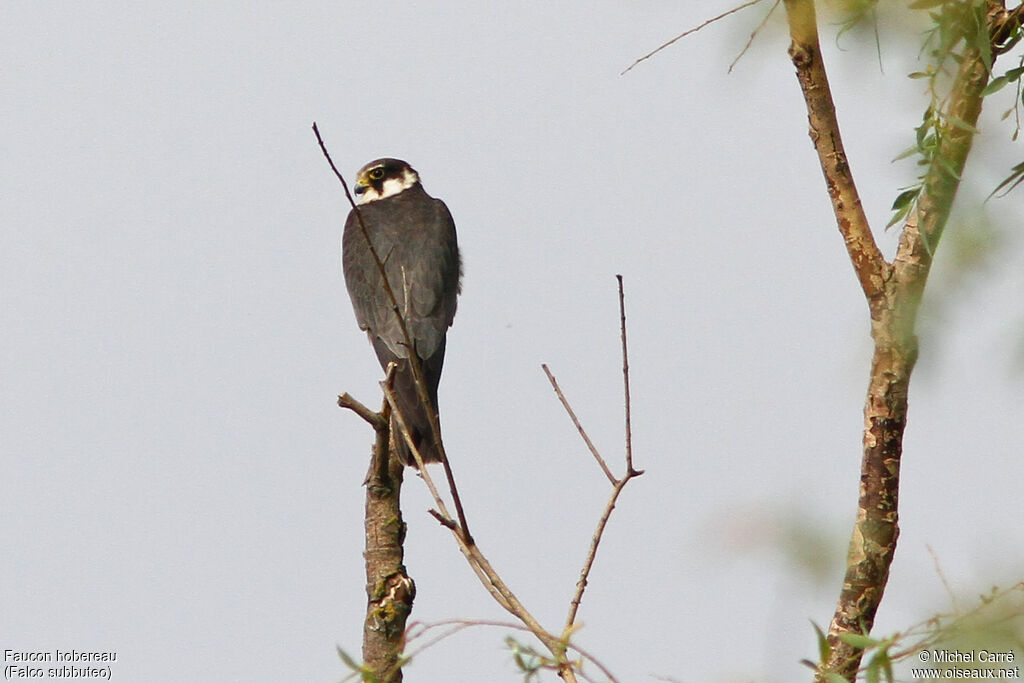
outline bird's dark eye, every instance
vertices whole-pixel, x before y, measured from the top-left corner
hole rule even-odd
[[[384,176],[384,169],[379,167],[373,169],[369,171],[369,177],[374,180],[381,180]]]

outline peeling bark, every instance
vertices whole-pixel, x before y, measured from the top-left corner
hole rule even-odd
[[[366,482],[365,527],[365,553],[367,609],[364,625],[363,652],[364,670],[381,683],[399,683],[403,678],[401,669],[407,619],[412,609],[416,586],[404,568],[404,542],[406,527],[401,515],[400,496],[404,468],[389,443],[388,430],[386,426],[378,434],[374,455]]]
[[[809,133],[820,162],[837,224],[869,306],[874,347],[864,413],[863,446],[857,517],[851,537],[844,580],[827,636],[831,648],[827,662],[822,662],[815,679],[822,682],[828,674],[838,674],[852,683],[860,666],[862,651],[841,641],[845,633],[869,634],[884,593],[899,534],[898,517],[899,473],[907,414],[909,381],[919,352],[914,324],[934,253],[948,217],[971,146],[989,72],[977,50],[966,49],[942,114],[968,125],[945,125],[936,157],[926,176],[916,207],[903,229],[896,257],[890,265],[879,251],[863,211],[841,139],[837,118],[820,50],[813,0],[784,0],[792,42],[789,50],[808,109]]]

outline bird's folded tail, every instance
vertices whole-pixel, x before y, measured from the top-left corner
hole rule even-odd
[[[394,377],[393,388],[397,406],[401,413],[412,441],[416,446],[424,462],[429,463],[441,461],[440,453],[436,445],[428,413],[422,402],[416,384],[413,370],[408,359],[398,359]],[[398,457],[404,465],[417,467],[416,461],[393,414],[391,426],[392,435],[397,446]],[[436,406],[436,388],[430,392],[428,380],[428,395]],[[434,411],[434,405],[428,409]]]

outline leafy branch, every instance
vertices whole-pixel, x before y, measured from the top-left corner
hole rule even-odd
[[[892,206],[893,214],[886,228],[905,221],[916,207],[930,170],[937,167],[959,181],[958,171],[946,156],[940,154],[946,136],[957,131],[975,135],[978,131],[974,124],[961,117],[950,105],[950,98],[954,93],[952,86],[963,64],[977,60],[983,64],[989,81],[980,94],[981,99],[993,94],[1009,84],[1016,84],[1018,91],[1014,106],[1003,115],[1004,120],[1012,112],[1017,113],[1017,125],[1011,139],[1016,139],[1020,130],[1021,77],[1024,73],[1024,59],[1019,65],[993,77],[994,59],[1015,47],[1024,35],[1021,30],[1022,6],[1006,11],[1004,4],[990,0],[915,0],[908,7],[927,13],[931,27],[926,31],[922,53],[927,53],[930,59],[923,70],[910,73],[908,78],[926,81],[930,100],[920,124],[915,130],[915,143],[897,156],[895,160],[916,156],[918,166],[924,169],[915,184],[901,189]],[[1018,178],[1024,178],[1024,170],[1018,167],[992,194],[1008,186],[1012,190]],[[935,246],[929,242],[925,244],[930,249]]]
[[[918,356],[916,317],[938,243],[947,222],[973,140],[995,57],[1017,41],[1020,30],[1019,19],[994,0],[920,0],[915,7],[938,7],[932,19],[939,23],[925,41],[934,61],[932,70],[926,72],[932,101],[917,132],[915,149],[921,156],[925,170],[918,185],[901,191],[896,206],[903,224],[896,256],[890,263],[881,255],[861,209],[861,202],[842,145],[839,127],[821,52],[813,0],[785,0],[791,39],[790,53],[807,107],[811,139],[818,155],[838,226],[869,306],[874,347],[866,401],[858,511],[851,538],[844,581],[822,649],[823,659],[815,668],[818,681],[854,681],[887,583],[899,533],[898,508],[900,473],[910,377]],[[939,91],[939,74],[950,79],[947,90]],[[885,669],[887,656],[882,648],[876,666]]]
[[[905,630],[893,633],[883,638],[877,638],[855,633],[846,633],[841,636],[841,642],[853,650],[859,659],[868,661],[857,671],[870,683],[880,681],[895,682],[893,665],[905,661],[931,661],[928,651],[939,648],[952,649],[970,649],[965,643],[978,640],[991,650],[1004,647],[1008,649],[1019,648],[1024,630],[1024,583],[1019,583],[1007,589],[994,588],[987,594],[979,596],[976,605],[966,612],[955,611],[936,615]],[[812,669],[823,668],[832,657],[832,645],[822,629],[812,622],[818,645],[819,661],[815,662],[806,659],[801,662]],[[845,683],[846,678],[836,673],[828,673],[822,679],[828,683]],[[949,664],[937,663],[937,667],[944,668]],[[915,656],[925,652],[925,657]]]

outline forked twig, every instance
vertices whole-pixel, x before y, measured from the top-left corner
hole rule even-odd
[[[569,611],[563,631],[563,638],[567,641],[575,627],[575,620],[603,534],[619,496],[627,483],[633,478],[642,475],[643,471],[634,469],[632,460],[630,387],[623,280],[621,275],[616,275],[618,285],[625,412],[625,451],[626,471],[622,479],[616,479],[584,429],[547,366],[542,365],[559,399],[584,441],[613,486],[613,491],[603,511],[591,540],[570,605]]]
[[[776,0],[757,27],[752,31],[746,43],[739,53],[730,64],[727,73],[731,73],[738,62],[746,53],[749,49],[758,33],[762,30],[776,9],[781,4],[782,0]]]
[[[719,15],[705,21],[701,24],[680,34],[658,47],[652,51],[637,59],[619,75],[623,75],[630,71],[639,64],[667,48],[688,35],[696,32],[713,23],[753,5],[758,4],[762,0],[750,0]]]

